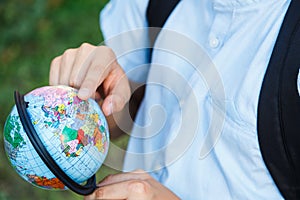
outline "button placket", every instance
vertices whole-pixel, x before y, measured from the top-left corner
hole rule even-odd
[[[230,27],[230,26],[232,19],[232,11],[217,11],[213,22],[211,28],[210,32],[208,36],[208,46],[212,49],[216,50],[222,46],[226,37],[226,35]]]

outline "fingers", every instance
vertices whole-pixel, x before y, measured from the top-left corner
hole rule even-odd
[[[146,188],[150,188],[149,184],[145,181],[139,180],[128,180],[130,181],[126,181],[110,185],[111,186],[103,186],[103,188],[100,188],[96,193],[96,199],[127,199],[132,200],[151,199],[148,197],[147,191],[150,191]]]
[[[65,85],[69,85],[69,81],[70,73],[72,72],[73,68],[73,64],[75,60],[75,58],[74,60],[77,51],[75,50],[77,49],[69,49],[64,52],[64,53],[61,57],[60,61],[59,76],[59,84]]]
[[[93,59],[82,83],[79,91],[78,95],[81,99],[85,99],[89,97],[96,91],[100,84],[103,84],[103,88],[105,96],[102,107],[104,113],[107,117],[114,112],[120,111],[126,104],[130,97],[130,91],[129,82],[125,73],[120,66],[116,60],[116,58],[112,50],[106,47],[98,47],[90,56],[95,57],[94,55],[102,55],[102,59]]]
[[[67,49],[62,55],[55,58],[51,63],[50,69],[49,84],[52,85],[69,85],[76,88],[79,88],[81,84],[84,79],[86,73],[89,69],[89,62],[93,59],[89,55],[94,51],[96,47],[90,44],[84,43],[79,48],[75,49]]]
[[[103,84],[104,88],[108,90],[103,92],[106,94],[106,98],[104,100],[102,105],[102,109],[106,116],[108,116],[112,113],[116,112],[121,111],[127,102],[129,101],[131,94],[129,83],[128,79],[123,71],[119,70],[119,72],[111,72],[109,78],[106,79]],[[117,81],[111,80],[109,80],[113,78],[111,77],[118,77]],[[113,73],[117,73],[114,76]]]
[[[79,98],[84,99],[84,100],[92,96],[92,94],[96,91],[99,86],[108,75],[110,71],[111,71],[113,67],[112,63],[115,62],[115,57],[109,55],[108,50],[108,48],[104,48],[98,47],[95,51],[90,54],[88,59],[83,63],[81,65],[83,69],[88,69],[82,78],[82,80],[77,78],[77,81],[80,86],[80,88],[78,94]],[[97,55],[101,55],[101,59],[97,59]]]
[[[180,200],[174,193],[154,179],[148,174],[142,170],[138,170],[133,172],[111,175],[107,177],[98,185],[98,189],[92,194],[86,197],[85,196],[85,200],[98,199],[112,199],[117,200],[115,199],[138,200],[154,200],[158,199],[171,200]]]
[[[50,85],[60,85],[58,84],[69,85],[79,89],[78,94],[79,98],[86,100],[91,97],[99,99],[99,95],[97,90],[101,84],[104,92],[102,108],[106,116],[119,111],[125,106],[130,97],[130,91],[129,82],[123,70],[116,60],[116,57],[114,53],[110,48],[103,46],[95,46],[84,43],[79,48],[66,50],[63,55],[56,57],[51,64],[49,81]]]
[[[97,186],[100,187],[107,185],[113,184],[115,183],[122,182],[134,179],[135,180],[144,180],[152,178],[149,174],[142,170],[135,170],[137,171],[123,173],[110,175],[106,177],[105,178],[104,180],[100,182]]]
[[[146,181],[140,180],[130,180],[126,181],[120,182],[105,186],[103,186],[95,191],[92,195],[85,197],[85,200],[98,199],[125,199],[132,200],[151,199],[151,194],[150,185]]]
[[[73,66],[77,51],[76,49],[69,49],[65,51],[63,55],[57,57],[51,62],[50,71],[49,84],[52,85],[69,85],[69,81],[70,73],[72,72],[73,68]]]
[[[92,61],[96,59],[97,58],[93,58],[93,51],[98,47],[85,43],[84,43],[77,49],[76,54],[75,56],[74,54],[74,62],[72,68],[72,72],[71,70],[68,84],[73,87],[78,88],[80,88],[85,77],[90,68]]]
[[[56,58],[52,60],[50,68],[49,79],[49,84],[52,85],[58,85],[59,83],[59,71],[61,59],[61,57],[56,57]]]

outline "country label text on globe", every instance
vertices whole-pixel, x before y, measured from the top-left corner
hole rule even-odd
[[[71,178],[78,183],[82,183],[94,175],[101,166],[108,152],[109,140],[108,126],[105,118],[97,103],[92,98],[85,101],[78,98],[77,94],[77,90],[66,86],[48,86],[36,89],[25,95],[25,100],[28,104],[27,112],[34,127],[39,137],[52,157],[64,172]],[[43,162],[35,150],[24,130],[15,105],[6,121],[4,129],[4,135],[5,149],[8,157],[12,165],[19,175],[27,181],[42,188],[51,189],[67,189],[57,176],[56,178]]]

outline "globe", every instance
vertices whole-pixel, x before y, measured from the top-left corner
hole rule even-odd
[[[78,98],[76,89],[65,86],[45,86],[34,90],[25,95],[24,99],[27,105],[26,109],[32,125],[45,148],[62,171],[72,180],[79,184],[83,184],[99,170],[107,154],[109,145],[109,134],[107,122],[101,110],[98,105],[93,99],[83,100]],[[68,187],[61,181],[60,177],[56,177],[42,159],[33,146],[21,122],[19,113],[15,105],[7,118],[4,128],[4,145],[7,156],[12,166],[21,177],[28,182],[40,188],[54,190],[66,190]]]

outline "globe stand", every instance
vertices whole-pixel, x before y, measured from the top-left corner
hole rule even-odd
[[[96,184],[96,176],[95,174],[90,178],[87,181],[85,185],[79,184],[70,178],[58,165],[49,153],[43,144],[36,132],[31,122],[29,115],[26,110],[30,102],[25,102],[24,95],[22,95],[17,91],[15,91],[14,94],[15,101],[18,113],[25,132],[27,135],[34,148],[42,160],[52,173],[67,187],[76,193],[82,195],[88,195],[94,192],[97,187]]]

